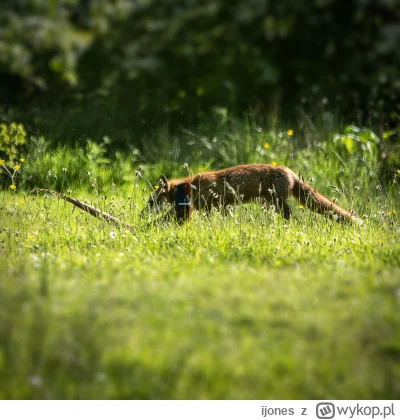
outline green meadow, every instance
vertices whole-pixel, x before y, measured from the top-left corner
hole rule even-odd
[[[111,135],[99,143],[88,139],[73,147],[69,141],[54,147],[51,132],[41,137],[26,139],[26,149],[18,149],[13,162],[2,162],[8,173],[2,179],[0,198],[0,399],[92,399],[389,399],[400,398],[400,167],[384,184],[377,163],[381,141],[386,137],[352,125],[339,129],[318,129],[304,137],[289,127],[267,130],[247,121],[238,123],[228,130],[225,122],[212,129],[182,130],[178,136],[159,129],[147,143],[144,156],[138,150],[115,152]],[[344,207],[355,211],[364,221],[363,225],[343,224],[318,216],[291,200],[294,216],[289,222],[259,203],[232,206],[225,213],[215,209],[208,215],[197,212],[186,226],[159,221],[150,211],[139,216],[160,173],[171,177],[253,162],[287,165],[310,182],[316,189]],[[54,196],[33,191],[37,187],[54,189],[80,199],[136,226],[130,230],[93,217]],[[134,175],[141,165],[143,177]]]

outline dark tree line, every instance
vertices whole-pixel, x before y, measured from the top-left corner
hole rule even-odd
[[[291,118],[299,106],[312,110],[327,104],[350,118],[360,115],[397,124],[400,113],[400,0],[315,0],[305,1],[283,0],[92,0],[2,0],[0,11],[0,102],[5,106],[39,102],[50,106],[82,98],[92,101],[112,100],[116,107],[140,118],[150,115],[163,115],[195,117],[215,106],[232,108],[239,112],[257,106],[263,112],[278,112]]]

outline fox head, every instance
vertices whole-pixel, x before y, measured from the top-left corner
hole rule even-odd
[[[171,189],[171,185],[165,175],[160,175],[158,179],[158,183],[154,190],[151,194],[146,204],[146,208],[152,210],[154,209],[156,213],[159,213],[162,207],[166,204],[172,204],[174,200],[174,187]]]
[[[196,189],[189,181],[175,182],[171,182],[167,179],[165,175],[160,175],[158,179],[158,183],[153,192],[151,193],[146,206],[147,209],[153,210],[157,213],[159,213],[165,204],[172,204],[176,201],[176,197],[175,192],[177,187],[181,188],[187,196],[189,196],[192,188]]]
[[[190,197],[192,188],[196,189],[189,181],[185,181],[175,185],[174,197],[175,203],[176,206],[190,204]]]
[[[175,205],[175,214],[176,220],[178,224],[182,224],[190,220],[192,213],[193,209],[193,205],[190,198],[192,188],[196,189],[187,179],[183,182],[177,183],[175,187],[174,195]]]

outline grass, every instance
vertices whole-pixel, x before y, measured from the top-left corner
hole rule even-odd
[[[0,324],[2,398],[394,398],[398,398],[400,339],[399,333],[400,273],[399,231],[394,229],[393,220],[373,221],[361,227],[345,226],[305,213],[289,223],[269,212],[239,209],[237,218],[215,214],[209,219],[198,216],[186,227],[167,225],[144,232],[131,232],[119,229],[71,209],[70,205],[58,200],[28,197],[22,206],[7,205],[1,212],[5,222],[1,236],[3,247],[0,258],[2,270]]]
[[[314,185],[325,194],[337,197],[343,207],[355,209],[366,221],[362,226],[337,223],[302,209],[292,202],[295,217],[289,222],[260,205],[237,206],[226,217],[215,211],[209,217],[197,212],[190,224],[180,227],[174,224],[152,225],[146,230],[138,215],[148,194],[146,182],[134,178],[134,165],[121,156],[104,161],[101,149],[90,161],[89,150],[60,148],[55,152],[42,150],[42,160],[26,155],[26,174],[20,178],[21,189],[1,193],[0,218],[0,398],[80,398],[197,399],[201,398],[242,399],[359,399],[400,398],[400,239],[398,183],[382,192],[375,189],[377,173],[372,165],[361,166],[356,154],[340,154],[342,162],[334,157],[341,151],[324,142],[317,151],[308,146],[295,151],[296,166],[285,160],[288,138],[269,133],[258,141],[270,155],[249,156],[249,161],[276,159],[296,170],[300,167],[317,178]],[[139,227],[130,232],[96,219],[51,196],[41,196],[29,192],[29,178],[36,186],[75,190],[73,194]],[[177,176],[180,170],[176,160],[147,167],[148,176],[153,182],[160,171]],[[47,172],[62,175],[62,162],[68,156],[69,166],[65,180],[49,177]],[[252,135],[240,147],[252,149],[256,141]],[[74,153],[81,153],[80,169],[73,166]],[[326,186],[334,182],[345,191],[333,190]],[[195,173],[205,161],[198,158],[198,167],[191,165]],[[66,178],[71,171],[76,171],[73,179]]]

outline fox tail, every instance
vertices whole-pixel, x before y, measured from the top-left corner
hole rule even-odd
[[[323,195],[318,192],[303,180],[296,179],[291,191],[293,196],[303,205],[318,213],[331,218],[336,218],[341,221],[355,222],[359,224],[363,224],[363,221],[352,212],[344,209]]]

